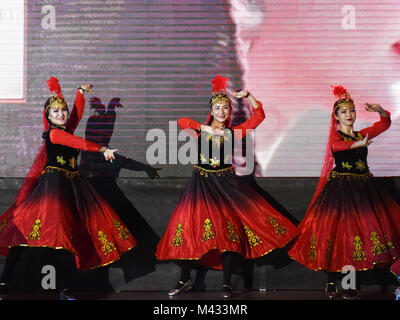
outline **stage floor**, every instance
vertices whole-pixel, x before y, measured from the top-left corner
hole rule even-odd
[[[238,290],[233,292],[232,299],[222,299],[220,291],[189,292],[185,292],[180,295],[170,298],[167,291],[124,291],[108,293],[80,292],[73,293],[77,300],[87,301],[88,300],[130,300],[143,301],[147,300],[154,301],[160,301],[164,300],[173,301],[235,301],[286,300],[315,300],[324,301],[328,300],[323,290],[269,290],[265,292],[255,291],[244,291]],[[58,300],[58,292],[38,292],[36,293],[15,293],[9,294],[7,300]],[[359,300],[394,300],[393,290],[383,292],[381,291],[370,290],[361,292]]]

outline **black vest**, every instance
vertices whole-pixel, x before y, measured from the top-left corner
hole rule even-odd
[[[232,156],[234,143],[233,138],[233,131],[229,128],[225,128],[225,137],[221,136],[213,136],[206,132],[202,132],[197,140],[198,146],[198,162],[197,166],[206,170],[215,171],[232,167]]]
[[[50,140],[50,131],[54,128],[51,128],[43,134],[43,138],[45,139],[46,143],[46,149],[47,155],[46,168],[51,168],[65,170],[71,172],[77,172],[79,168],[77,160],[80,150],[66,146],[58,144],[53,144]],[[57,128],[61,130],[63,129]]]
[[[368,151],[367,147],[360,147],[358,148],[350,149],[342,151],[334,152],[333,154],[335,161],[335,168],[332,170],[340,173],[361,174],[365,174],[369,172],[369,168],[367,162],[367,157]],[[355,132],[355,137],[352,137],[339,131],[337,131],[341,134],[344,141],[358,141],[364,139],[364,138],[359,132]]]

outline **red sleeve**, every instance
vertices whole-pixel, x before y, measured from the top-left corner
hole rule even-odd
[[[102,146],[98,144],[79,137],[73,135],[63,130],[57,129],[52,129],[50,132],[50,141],[55,144],[57,144],[64,145],[69,147],[86,151],[97,152]]]
[[[364,138],[368,133],[368,138],[369,140],[375,137],[389,128],[391,124],[390,113],[391,112],[386,111],[388,115],[387,117],[380,117],[381,119],[370,127],[364,129],[360,131],[361,134]],[[356,141],[343,141],[341,136],[338,132],[338,135],[334,137],[331,144],[331,148],[333,152],[342,151],[350,149],[353,143],[358,142]]]
[[[83,94],[81,93],[79,89],[78,88],[76,95],[73,108],[69,117],[68,121],[66,125],[68,132],[72,132],[73,133],[77,127],[84,113],[85,101]]]
[[[365,137],[368,133],[368,138],[369,140],[377,136],[388,129],[390,127],[391,123],[390,112],[386,111],[387,115],[388,116],[384,117],[380,116],[380,121],[376,122],[370,127],[364,129],[359,132]]]
[[[198,138],[200,129],[201,123],[198,122],[194,120],[187,118],[180,118],[178,121],[178,123],[179,127],[183,130],[189,129],[197,131],[197,133],[192,131],[188,133],[195,138]]]
[[[182,130],[187,129],[200,130],[201,123],[198,122],[194,120],[187,118],[183,118],[183,117],[178,120],[178,124],[179,126]]]
[[[253,108],[252,106],[253,114],[247,121],[246,121],[236,126],[232,127],[232,129],[235,133],[235,138],[242,138],[247,134],[246,131],[248,129],[254,129],[265,119],[265,115],[264,111],[262,107],[262,103],[258,101],[259,107],[257,108]],[[238,137],[236,132],[238,132],[234,130],[240,130],[241,135]]]
[[[339,140],[336,139],[332,141],[331,148],[332,152],[344,151],[350,149],[353,143],[358,142],[356,141],[342,141],[340,136]]]

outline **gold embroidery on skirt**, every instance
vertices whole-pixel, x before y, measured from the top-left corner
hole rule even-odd
[[[326,256],[326,261],[328,264],[331,260],[332,256],[332,247],[333,243],[331,238],[329,238],[328,241]]]
[[[310,260],[315,260],[317,259],[317,255],[316,244],[316,236],[314,235],[313,234],[310,242],[309,257]]]
[[[251,229],[246,225],[244,226],[245,230],[248,240],[248,242],[250,246],[250,248],[252,248],[262,243],[262,241],[260,237],[256,234],[255,234],[253,230]]]
[[[354,261],[357,261],[366,260],[365,252],[361,249],[363,249],[363,243],[358,235],[354,239],[353,243],[354,247],[354,251],[352,256]]]
[[[41,172],[41,176],[42,175],[46,173],[50,173],[59,172],[63,174],[68,178],[72,178],[80,174],[80,172],[78,171],[71,171],[61,168],[49,166],[48,166]]]
[[[213,226],[211,220],[208,218],[206,218],[203,226],[204,232],[201,239],[202,239],[202,241],[210,240],[215,238],[215,234],[212,229],[213,229]]]
[[[232,241],[233,242],[240,242],[240,238],[239,237],[236,233],[235,229],[233,225],[229,220],[226,227],[227,229],[228,235],[228,239]]]
[[[218,169],[212,170],[205,169],[197,165],[194,165],[193,170],[197,172],[199,172],[200,176],[204,177],[215,176],[215,175],[220,176],[224,176],[230,174],[235,174],[235,171],[233,167],[232,166],[227,168],[222,169]]]
[[[362,173],[364,174],[354,173],[343,173],[332,170],[329,175],[328,180],[329,181],[333,179],[339,178],[342,179],[347,179],[345,180],[350,181],[353,179],[360,179],[365,181],[369,180],[374,177],[373,176],[370,172]]]
[[[129,238],[131,234],[128,229],[123,227],[121,224],[121,222],[115,219],[113,219],[113,222],[115,227],[118,231],[119,233],[119,237],[123,240],[125,240]]]
[[[0,224],[0,234],[2,232],[7,223],[7,219],[4,219]]]
[[[28,233],[27,238],[31,240],[40,240],[40,233],[39,231],[42,226],[41,221],[40,219],[36,219],[32,227],[32,230]]]
[[[98,238],[102,244],[102,248],[101,249],[104,255],[106,255],[110,253],[114,250],[115,250],[115,246],[109,241],[108,241],[107,237],[104,233],[103,231],[99,230],[98,233]]]
[[[386,244],[387,248],[389,251],[393,249],[394,249],[395,246],[394,246],[393,242],[389,240],[389,242],[386,235],[384,235],[384,237]]]
[[[172,242],[172,246],[178,247],[183,245],[183,238],[182,236],[183,228],[181,223],[178,223],[175,233],[175,237]]]
[[[387,252],[387,248],[386,248],[385,244],[381,243],[380,238],[380,236],[375,232],[371,232],[371,240],[373,243],[372,252],[373,256],[383,254]]]
[[[270,224],[274,227],[275,231],[278,235],[284,235],[286,233],[287,229],[282,226],[278,223],[276,219],[275,220],[272,216],[268,216],[268,220]]]

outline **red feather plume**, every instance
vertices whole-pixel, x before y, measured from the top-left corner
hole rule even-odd
[[[350,96],[347,90],[342,86],[330,86],[333,87],[333,95],[338,99],[346,98],[350,98]]]
[[[230,79],[220,76],[222,75],[218,75],[211,80],[212,86],[212,91],[215,92],[225,92],[226,90],[227,83],[229,80]]]
[[[60,85],[58,79],[52,76],[46,81],[49,90],[52,94],[53,92],[56,94],[59,99],[63,98],[63,97]]]

